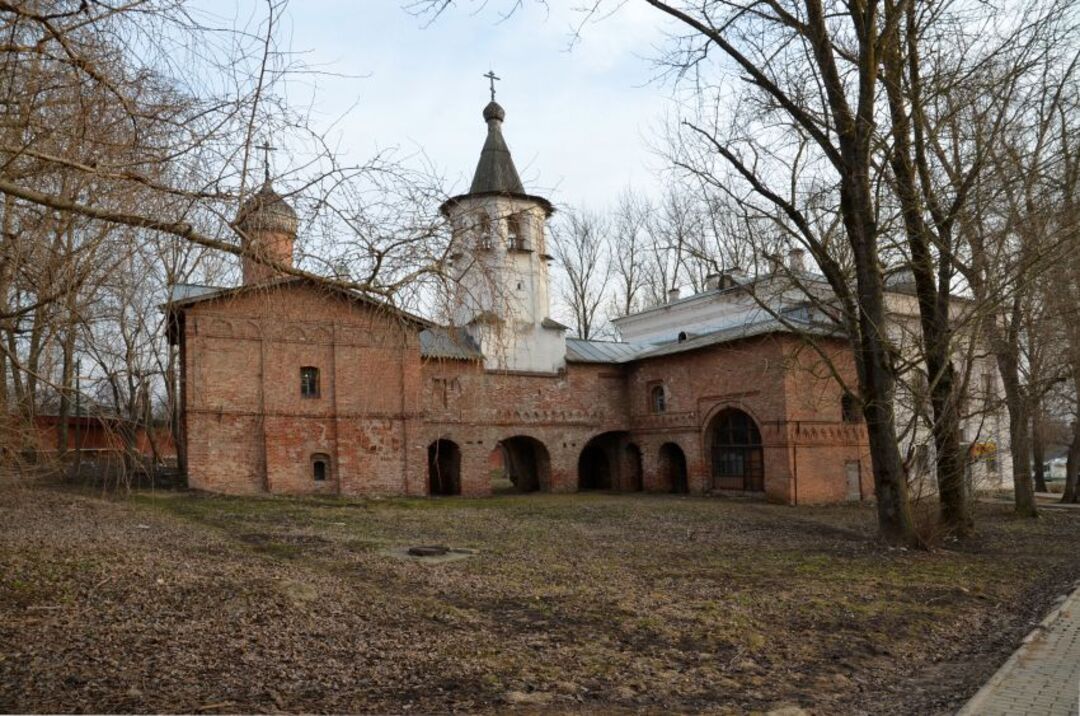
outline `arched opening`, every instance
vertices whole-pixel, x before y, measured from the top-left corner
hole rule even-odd
[[[750,416],[741,410],[730,408],[719,412],[711,421],[708,433],[710,444],[713,490],[738,490],[758,492],[764,491],[763,451],[760,431]]]
[[[661,488],[665,491],[676,493],[688,493],[688,485],[687,462],[683,451],[676,443],[666,443],[661,446],[659,453],[659,470],[661,482]]]
[[[581,452],[578,463],[578,490],[607,490],[612,488],[612,472],[608,454],[603,445],[594,441],[590,441]]]
[[[630,435],[624,431],[611,431],[594,437],[587,442],[581,451],[578,462],[578,490],[587,490],[636,489],[628,483],[632,478],[632,469],[626,456],[626,446]],[[640,476],[640,466],[637,472]]]
[[[428,463],[429,495],[459,495],[461,491],[460,475],[461,455],[459,446],[451,440],[439,439],[429,445],[428,450]]]
[[[510,483],[512,491],[520,492],[550,491],[550,459],[547,449],[540,441],[528,436],[515,436],[500,441],[499,446],[501,450],[504,478]]]
[[[649,403],[651,412],[659,414],[666,412],[667,402],[665,389],[663,384],[654,384],[649,391]]]
[[[643,478],[642,455],[640,448],[636,444],[628,443],[624,449],[624,462],[626,469],[626,474],[625,489],[629,491],[636,492],[643,490]]]
[[[313,480],[319,482],[326,481],[330,475],[330,459],[329,455],[322,453],[316,453],[311,456],[312,466],[312,472]]]

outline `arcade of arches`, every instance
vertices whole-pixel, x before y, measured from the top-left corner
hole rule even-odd
[[[609,490],[624,492],[650,491],[683,494],[691,492],[689,460],[684,445],[670,439],[653,449],[652,463],[647,463],[648,456],[629,431],[610,431],[593,436],[577,450],[575,488],[580,491]],[[704,492],[740,491],[753,494],[764,494],[764,449],[760,429],[749,414],[733,407],[720,410],[710,419],[702,437],[704,447],[706,472]],[[543,441],[528,435],[516,435],[500,440],[487,458],[492,477],[492,492],[544,492],[553,490],[551,455]],[[461,451],[455,442],[439,439],[429,447],[429,482],[431,495],[460,494]],[[646,477],[646,464],[651,464],[652,480]]]

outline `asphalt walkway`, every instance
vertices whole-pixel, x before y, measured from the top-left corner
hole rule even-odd
[[[957,716],[1011,716],[1021,714],[1029,716],[1077,716],[1080,712],[1080,587],[1079,587],[1030,634],[1025,639],[1021,646],[967,704],[958,712]]]

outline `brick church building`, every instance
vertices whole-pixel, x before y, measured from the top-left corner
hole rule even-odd
[[[866,430],[817,350],[830,354],[834,368],[855,384],[849,345],[822,316],[778,287],[776,307],[788,320],[779,321],[749,294],[779,277],[748,278],[735,271],[711,278],[707,290],[616,320],[623,342],[589,341],[566,337],[567,328],[548,317],[550,258],[546,252],[546,221],[554,209],[546,199],[525,192],[502,134],[505,112],[494,100],[482,112],[488,132],[469,192],[446,201],[440,209],[453,230],[455,295],[448,297],[451,321],[443,326],[358,294],[275,273],[266,263],[244,259],[242,286],[223,288],[175,285],[167,307],[170,342],[179,347],[182,443],[190,487],[224,493],[371,495],[488,495],[496,484],[522,491],[570,492],[588,489],[630,491],[745,494],[789,504],[824,503],[873,497]],[[298,217],[267,182],[243,207],[237,220],[251,254],[291,266]],[[790,328],[815,336],[816,350]]]

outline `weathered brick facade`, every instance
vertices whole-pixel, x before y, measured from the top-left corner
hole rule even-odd
[[[584,484],[625,490],[670,491],[679,486],[677,445],[686,463],[686,490],[697,495],[714,491],[711,421],[731,407],[749,415],[760,432],[765,496],[772,501],[802,504],[871,497],[867,440],[861,424],[842,421],[840,386],[798,336],[773,333],[621,364],[572,362],[556,375],[488,371],[480,361],[422,357],[419,336],[424,324],[392,310],[297,280],[228,291],[174,308],[174,335],[181,346],[184,438],[189,483],[193,488],[230,493],[381,495],[426,495],[430,485],[429,446],[442,439],[460,451],[454,493],[477,496],[491,493],[492,450],[502,449],[511,470],[534,474],[539,489],[571,493]],[[823,341],[834,354],[834,366],[850,376],[851,360],[842,341]],[[305,367],[318,369],[318,395],[302,396],[300,372]],[[649,403],[653,387],[660,385],[667,400],[662,413]],[[326,462],[325,479],[315,480],[315,461]]]
[[[298,216],[267,181],[242,207],[236,223],[243,231],[244,288],[177,287],[169,306],[171,339],[181,347],[184,455],[191,487],[221,492],[360,495],[491,494],[493,466],[500,466],[518,489],[569,492],[591,488],[702,494],[719,491],[748,493],[787,503],[829,502],[870,497],[868,446],[863,426],[843,418],[841,381],[852,385],[852,355],[830,329],[817,336],[818,349],[832,352],[829,361],[782,327],[752,320],[757,307],[738,292],[721,297],[718,283],[704,301],[676,302],[619,319],[629,324],[653,324],[653,334],[633,345],[566,340],[565,327],[550,318],[546,219],[554,209],[546,199],[526,193],[501,132],[506,110],[492,100],[482,113],[488,131],[469,193],[448,199],[441,209],[451,231],[454,327],[442,327],[345,292],[328,290],[311,281],[275,278],[277,269],[291,266]],[[700,303],[725,320],[700,334]],[[656,334],[656,327],[678,331],[678,340]]]

